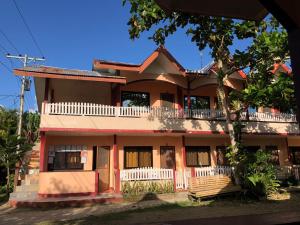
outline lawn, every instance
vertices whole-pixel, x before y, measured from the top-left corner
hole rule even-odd
[[[97,224],[116,225],[122,223],[122,225],[137,224],[146,224],[152,222],[157,222],[187,219],[203,218],[221,216],[243,215],[252,214],[268,213],[293,210],[299,210],[300,206],[300,193],[285,193],[283,194],[273,196],[267,200],[258,201],[248,200],[243,200],[230,197],[200,202],[201,203],[195,203],[187,201],[175,203],[167,203],[154,207],[139,209],[132,209],[128,211],[112,213],[101,215],[95,213],[75,219],[67,220],[45,221],[38,223],[40,225],[52,225],[56,224],[61,225],[90,225]]]

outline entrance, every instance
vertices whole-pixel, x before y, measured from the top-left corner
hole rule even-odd
[[[160,151],[160,156],[161,168],[172,169],[176,169],[175,152],[175,147],[173,146],[161,146]]]
[[[99,147],[94,146],[93,151],[93,170],[94,170],[98,171],[99,175],[99,189],[98,187],[99,192],[103,192],[108,190],[109,188],[109,181],[110,175],[109,171],[110,167],[110,147],[106,146],[97,146]]]

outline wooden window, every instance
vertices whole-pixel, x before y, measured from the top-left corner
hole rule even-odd
[[[300,164],[300,147],[289,147],[289,150],[291,154],[292,158],[292,163],[298,165]]]
[[[208,146],[186,146],[186,165],[189,167],[195,167],[210,166],[210,147]]]
[[[191,108],[192,109],[210,109],[210,97],[208,96],[190,96]],[[186,95],[184,98],[184,108],[187,109],[188,109],[188,98]]]
[[[148,146],[141,146],[137,147],[124,147],[124,151],[125,155],[124,160],[124,167],[128,169],[130,168],[147,167],[152,167],[152,147]]]
[[[176,168],[175,155],[175,147],[173,146],[161,146],[160,151],[160,160],[161,168],[171,169],[175,169]]]
[[[217,165],[222,166],[229,166],[229,162],[227,157],[226,156],[226,148],[228,147],[224,146],[218,146],[216,147],[217,155]]]
[[[143,106],[150,106],[150,97],[149,93],[143,92],[133,92],[123,91],[121,95],[122,106],[126,107]]]
[[[269,145],[271,146],[266,146],[266,151],[268,151],[271,155],[271,161],[274,165],[278,165],[280,164],[279,157],[279,153],[278,146]]]

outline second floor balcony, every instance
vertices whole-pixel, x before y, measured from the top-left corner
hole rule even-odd
[[[138,134],[139,135],[147,134],[156,135],[163,135],[167,133],[170,135],[216,135],[220,134],[225,135],[227,132],[226,122],[222,112],[217,110],[185,109],[180,109],[157,107],[123,107],[89,103],[67,102],[61,102],[57,103],[43,103],[40,127],[41,131],[51,132],[58,134],[57,132],[65,132],[66,136],[70,132],[74,132],[78,135],[82,135],[82,133],[87,133],[92,135],[99,134],[111,135],[119,133],[126,135]],[[246,134],[273,135],[281,136],[282,135],[299,135],[299,127],[295,115],[291,114],[277,113],[257,113],[259,112],[248,113],[244,112],[241,119],[245,125],[242,132]]]
[[[124,107],[105,105],[91,103],[69,102],[61,102],[59,103],[43,103],[43,114],[52,115],[84,116],[110,117],[147,118],[159,118],[188,119],[213,120],[225,120],[224,116],[222,111],[218,110],[202,109],[179,109],[164,107]],[[240,118],[244,121],[273,122],[279,122],[292,123],[297,122],[295,114],[281,113],[270,113],[266,112],[262,113],[258,112],[243,112]]]

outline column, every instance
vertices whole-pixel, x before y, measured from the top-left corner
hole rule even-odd
[[[185,141],[185,136],[182,136],[182,169],[185,169],[186,165],[186,156]]]
[[[46,152],[46,137],[45,132],[40,132],[40,168],[40,172],[46,172],[47,170],[48,162]]]
[[[115,134],[113,137],[113,151],[114,163],[114,167],[115,183],[115,192],[118,193],[120,192],[120,175],[119,164],[119,160],[118,153],[119,155],[117,144],[117,137]]]

